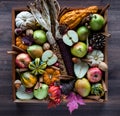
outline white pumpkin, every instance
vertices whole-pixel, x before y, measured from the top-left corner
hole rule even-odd
[[[34,28],[36,24],[36,21],[34,17],[30,12],[26,11],[21,11],[23,12],[18,13],[15,20],[16,24],[16,27],[21,28],[23,30],[25,30],[30,28]]]
[[[99,50],[94,50],[90,53],[88,53],[87,58],[90,62],[89,63],[90,66],[98,66],[100,62],[102,62],[104,59],[104,54]]]

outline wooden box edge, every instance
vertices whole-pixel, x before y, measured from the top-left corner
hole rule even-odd
[[[38,100],[34,99],[30,100],[20,100],[16,98],[16,93],[15,95],[16,90],[14,86],[14,82],[16,78],[15,67],[15,56],[13,53],[12,58],[12,93],[13,101],[16,103],[47,103],[47,101],[43,100]],[[24,11],[25,9],[26,11],[30,10],[26,7],[20,7],[18,8],[12,8],[12,42],[13,46],[15,43],[15,35],[14,31],[15,27],[15,20],[16,12]],[[105,98],[103,99],[100,100],[102,101],[98,101],[90,99],[85,99],[83,100],[87,103],[103,103],[107,101],[108,101],[108,71],[106,71],[105,74],[105,82],[107,90],[106,92],[105,90]],[[105,58],[105,63],[109,64],[108,63],[108,51],[107,49],[108,45],[108,41],[106,37],[106,45],[104,50]],[[106,10],[104,16],[107,22],[108,18],[108,10]],[[108,33],[108,28],[107,23],[105,27],[105,32]],[[12,49],[13,51],[13,48]]]

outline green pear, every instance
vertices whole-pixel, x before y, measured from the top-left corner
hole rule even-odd
[[[75,83],[75,89],[77,93],[78,93],[83,97],[85,97],[89,95],[91,88],[91,86],[89,82],[86,78],[81,78],[83,79],[78,79]]]
[[[34,59],[37,58],[41,58],[41,57],[43,53],[43,48],[39,45],[32,45],[28,47],[27,50],[28,54]]]
[[[87,45],[86,44],[82,42],[79,42],[77,43],[71,47],[71,54],[77,57],[81,58],[85,56],[87,52]]]
[[[47,40],[46,34],[45,31],[41,30],[36,30],[33,32],[33,36],[35,43],[40,44],[40,45],[46,42]]]
[[[86,26],[82,26],[78,28],[77,31],[78,36],[80,40],[80,41],[84,41],[88,38],[89,32],[88,28]]]

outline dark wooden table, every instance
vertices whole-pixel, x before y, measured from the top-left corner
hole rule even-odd
[[[45,104],[17,104],[13,103],[12,98],[12,86],[11,88],[12,82],[12,62],[11,64],[12,59],[11,55],[8,55],[6,51],[11,50],[12,36],[11,31],[12,33],[11,26],[11,12],[12,8],[17,7],[26,7],[27,3],[32,0],[22,0],[16,1],[18,0],[0,0],[0,116],[10,116],[8,115],[17,116],[51,116],[55,115],[60,116],[65,116],[69,115],[69,113],[65,105],[61,105],[59,106],[55,109],[47,109],[47,105]],[[76,115],[83,116],[96,116],[94,115],[101,116],[120,116],[120,64],[120,1],[118,0],[58,0],[62,7],[63,6],[79,6],[100,5],[105,5],[110,2],[111,7],[109,8],[108,17],[108,27],[109,31],[112,35],[108,42],[108,57],[109,73],[109,77],[108,81],[109,87],[108,92],[109,90],[108,102],[104,104],[88,104],[84,106],[80,106],[79,108],[80,109],[73,112],[73,115],[78,116]]]

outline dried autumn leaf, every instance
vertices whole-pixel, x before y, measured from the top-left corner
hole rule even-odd
[[[77,95],[73,92],[71,92],[67,98],[68,104],[67,102],[67,106],[71,114],[75,109],[78,109],[78,105],[85,105],[85,104],[81,96]]]
[[[72,101],[68,103],[67,106],[69,108],[70,114],[76,109],[78,109],[78,105],[76,101]]]

